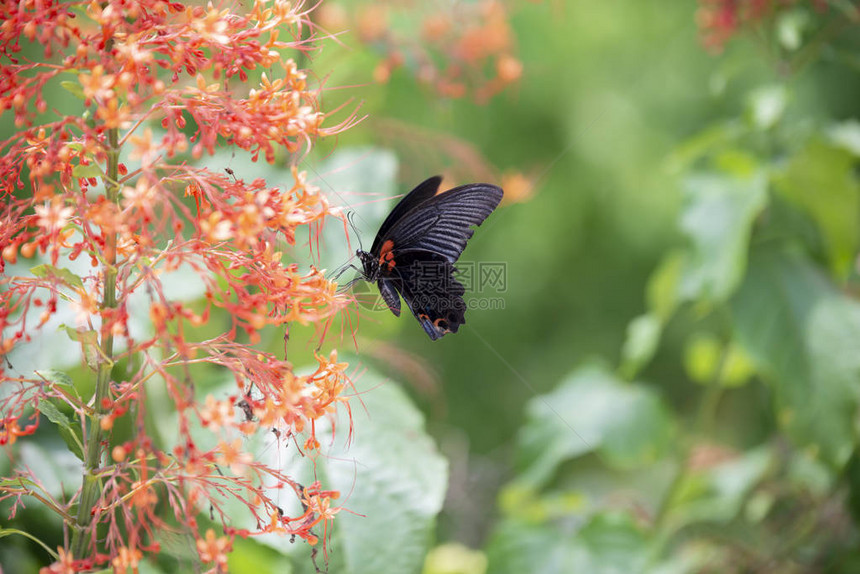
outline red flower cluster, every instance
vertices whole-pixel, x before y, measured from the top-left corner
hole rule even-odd
[[[323,27],[331,31],[355,29],[361,41],[377,49],[384,57],[373,74],[378,82],[386,82],[395,70],[404,68],[412,72],[421,83],[433,87],[441,96],[459,98],[471,95],[478,101],[485,101],[519,80],[522,74],[522,64],[515,56],[514,36],[508,21],[508,11],[500,0],[484,0],[476,3],[452,3],[449,10],[440,10],[439,4],[428,4],[429,12],[417,12],[412,4],[408,4],[408,13],[400,2],[377,2],[362,4],[355,9],[354,16],[349,16],[345,9],[334,3],[324,5],[318,15],[318,20]],[[413,21],[416,13],[421,15],[422,21],[415,22],[414,29],[398,33],[390,24],[391,20]],[[419,35],[423,41],[417,44],[414,40]]]
[[[308,226],[312,237],[328,217],[341,215],[295,168],[292,186],[274,188],[261,179],[248,182],[192,165],[188,162],[227,144],[273,163],[280,149],[293,154],[352,125],[354,116],[329,127],[303,71],[284,54],[310,48],[308,13],[292,2],[255,0],[247,14],[237,14],[233,3],[188,6],[161,0],[60,1],[56,0],[3,1],[0,6],[0,111],[13,114],[19,132],[0,144],[0,355],[28,342],[65,304],[76,310],[78,329],[69,328],[96,380],[94,397],[81,397],[55,378],[12,373],[5,363],[0,372],[11,390],[0,399],[0,439],[13,462],[15,441],[36,431],[40,411],[58,403],[87,429],[79,446],[85,466],[83,485],[71,502],[54,499],[19,468],[20,484],[0,487],[0,498],[14,499],[13,514],[23,496],[34,496],[64,519],[75,534],[47,572],[71,572],[101,564],[135,571],[143,553],[159,551],[154,532],[167,525],[164,508],[196,538],[201,559],[223,572],[233,536],[255,534],[236,529],[221,508],[229,497],[244,502],[264,532],[276,529],[315,543],[314,525],[331,521],[336,493],[303,487],[243,450],[242,435],[273,428],[285,442],[302,434],[304,449],[316,449],[315,422],[345,403],[346,364],[318,356],[319,367],[312,375],[295,376],[290,363],[235,341],[244,335],[253,345],[261,329],[296,322],[324,327],[349,302],[319,270],[284,262],[278,245],[295,245],[297,229]],[[173,446],[153,439],[146,414],[146,397],[153,385],[163,385],[176,407],[180,441]],[[234,375],[236,388],[227,397],[197,396],[190,368],[203,363]],[[178,270],[195,272],[205,290],[205,301],[196,304],[170,299],[163,278]],[[290,486],[307,511],[299,517],[287,517],[266,493],[278,484]],[[152,331],[138,334],[129,327],[131,297],[147,299]],[[80,102],[80,113],[66,116],[50,108],[48,92],[62,89]],[[217,308],[232,321],[222,334],[202,340],[197,335]],[[131,417],[134,439],[120,443],[110,440],[115,421]],[[220,516],[225,536],[199,532],[198,515]],[[92,271],[78,276],[62,266],[84,256]],[[193,427],[213,433],[213,446],[201,446],[192,436]],[[32,259],[32,272],[19,271],[18,258]],[[121,376],[113,367],[119,362],[128,366]],[[37,44],[44,58],[32,59]]]

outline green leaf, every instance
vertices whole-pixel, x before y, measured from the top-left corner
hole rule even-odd
[[[775,85],[757,89],[751,92],[747,105],[747,116],[753,127],[759,130],[768,130],[778,123],[784,113],[788,103],[788,92],[784,86]]]
[[[671,317],[680,301],[679,296],[679,287],[684,271],[686,256],[684,252],[676,250],[667,254],[650,277],[647,284],[646,297],[649,310],[654,314],[664,323]]]
[[[93,329],[89,329],[82,327],[71,327],[64,324],[60,326],[65,331],[67,335],[72,341],[79,342],[86,345],[98,345],[98,332]]]
[[[676,547],[668,558],[652,566],[647,570],[647,574],[701,574],[713,568],[715,564],[727,563],[732,560],[734,550],[721,539],[712,541],[706,538],[695,538],[683,542]]]
[[[681,226],[691,241],[692,245],[680,289],[683,299],[703,299],[714,302],[724,301],[734,291],[742,278],[746,267],[748,246],[754,221],[765,205],[767,179],[762,171],[748,177],[734,177],[717,173],[701,174],[689,177],[685,186],[685,205],[681,218]]]
[[[45,277],[52,276],[58,278],[66,284],[73,287],[83,288],[83,283],[82,278],[65,268],[60,268],[47,264],[41,264],[31,268],[30,271],[35,277]]]
[[[344,494],[343,504],[351,512],[341,512],[336,520],[347,574],[373,574],[381,572],[419,573],[431,539],[436,516],[441,509],[447,487],[447,462],[439,453],[425,430],[423,417],[399,387],[372,373],[364,373],[360,382],[369,389],[361,393],[361,405],[356,401],[353,407],[354,439],[349,446],[337,445],[322,459],[329,485]],[[349,427],[345,412],[342,408],[335,428],[344,435]]]
[[[652,313],[648,313],[635,318],[628,324],[626,337],[622,351],[622,363],[619,371],[626,378],[631,378],[652,359],[660,341],[662,326],[660,319]]]
[[[472,550],[461,543],[448,543],[436,547],[428,553],[422,574],[485,574],[487,570],[487,558],[483,552]]]
[[[602,367],[590,366],[575,371],[553,392],[533,399],[526,405],[527,420],[518,437],[518,460],[522,473],[518,480],[539,487],[547,482],[561,463],[593,451],[613,468],[628,469],[647,464],[659,458],[669,446],[673,430],[673,422],[667,410],[655,392],[640,384],[623,382]]]
[[[65,372],[53,369],[46,369],[44,370],[38,370],[34,372],[46,381],[66,392],[80,399],[80,395],[71,377]]]
[[[805,11],[799,10],[783,10],[778,14],[776,23],[777,37],[783,48],[789,51],[794,51],[801,47],[804,32],[809,25],[809,16]]]
[[[516,480],[502,487],[498,499],[498,507],[505,516],[536,523],[582,513],[587,509],[589,501],[585,494],[579,491],[555,491],[542,495],[532,487]]]
[[[732,303],[732,313],[737,340],[760,370],[772,380],[779,421],[797,443],[814,447],[830,463],[839,467],[845,463],[855,446],[855,425],[860,387],[860,354],[856,351],[860,336],[860,304],[839,292],[818,269],[798,255],[785,253],[772,248],[759,250],[754,254],[747,277]]]
[[[82,100],[86,98],[85,97],[82,86],[79,82],[65,80],[67,81],[60,82],[60,85],[68,92]]]
[[[75,328],[63,325],[65,331],[70,339],[74,341],[89,345],[98,345],[98,332],[92,329],[79,328]]]
[[[856,157],[860,157],[860,121],[855,119],[851,119],[832,126],[827,132],[828,139],[834,144],[850,152]]]
[[[837,147],[819,139],[813,139],[806,147],[793,157],[785,168],[774,176],[775,187],[787,200],[806,213],[816,224],[825,243],[831,267],[840,277],[845,277],[852,267],[860,236],[860,191],[854,171],[855,161],[852,153],[842,147]]]
[[[685,142],[674,151],[667,159],[667,170],[671,173],[680,173],[687,169],[696,162],[714,151],[733,142],[738,136],[744,132],[740,122],[723,122],[707,128]]]
[[[727,347],[716,336],[701,333],[695,335],[690,338],[685,349],[684,364],[687,374],[693,381],[704,384],[716,383],[728,387],[743,386],[755,373],[754,366],[741,348],[736,345],[731,344]]]
[[[0,527],[0,538],[12,535],[19,535],[29,539],[38,544],[52,557],[56,560],[58,557],[57,553],[41,540],[28,532],[12,528],[6,528]]]
[[[235,537],[233,541],[233,551],[228,556],[228,571],[232,574],[290,574],[294,571],[290,559],[270,548],[257,542],[254,538],[247,538]]]
[[[675,497],[671,502],[667,517],[669,529],[674,530],[699,522],[727,522],[736,518],[743,509],[748,494],[762,480],[774,461],[773,451],[766,447],[761,447],[747,452],[737,458],[708,467],[695,470],[686,475],[683,481],[674,491]]]
[[[64,413],[60,412],[58,408],[48,400],[46,400],[39,403],[38,410],[48,418],[53,423],[63,427],[69,428],[71,423],[68,418]]]
[[[759,161],[753,156],[743,151],[736,149],[728,149],[716,154],[713,158],[713,164],[722,175],[740,178],[741,179],[749,179],[755,175],[759,167]]]
[[[846,479],[849,484],[853,482],[851,478],[852,471],[850,462],[843,476],[835,473],[819,459],[814,458],[806,451],[795,451],[791,457],[786,474],[788,481],[794,488],[811,494],[816,497],[826,498],[838,479]]]
[[[70,376],[66,373],[62,371],[51,369],[46,369],[48,370],[37,371],[37,374],[49,382],[63,387],[74,389],[74,384]]]
[[[88,165],[75,165],[72,170],[72,175],[77,178],[103,177],[104,173],[100,166],[96,163],[93,162]]]
[[[29,479],[22,477],[17,477],[13,478],[4,478],[0,479],[0,488],[11,488],[23,486],[38,486],[36,483]]]
[[[503,521],[494,533],[488,546],[489,566],[488,572],[495,574],[552,573],[621,574],[646,571],[650,546],[648,537],[629,514],[619,512],[596,514],[580,528],[562,528],[552,523],[537,526],[513,520]]]
[[[74,328],[61,324],[60,328],[64,329],[68,337],[73,341],[81,343],[87,364],[91,369],[96,370],[98,366],[101,355],[101,351],[99,348],[99,343],[98,332],[92,329],[78,328]]]
[[[84,460],[82,432],[79,426],[73,426],[68,417],[53,404],[53,399],[39,401],[38,410],[47,418],[58,427],[59,433],[73,454],[83,461]]]

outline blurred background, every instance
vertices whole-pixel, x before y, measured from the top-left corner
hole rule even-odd
[[[325,234],[320,265],[331,270],[347,262],[361,240],[366,250],[395,199],[431,175],[444,174],[443,188],[481,180],[505,187],[505,200],[473,236],[461,259],[461,272],[473,273],[466,323],[459,332],[432,343],[413,318],[372,307],[376,287],[356,287],[357,304],[334,325],[327,342],[349,360],[360,393],[352,408],[357,430],[348,468],[338,480],[345,509],[332,539],[330,572],[424,572],[428,574],[541,573],[859,572],[860,460],[857,456],[860,394],[860,312],[857,265],[860,213],[857,161],[860,156],[860,8],[850,0],[704,0],[687,2],[614,0],[371,2],[326,0],[310,13],[317,34],[334,37],[298,60],[322,86],[321,101],[333,125],[358,108],[362,123],[320,144],[298,164],[334,203],[354,212],[358,235],[332,224]],[[231,572],[313,572],[306,549],[255,540],[237,540]],[[205,160],[211,166],[278,183],[290,172],[227,153]],[[298,327],[291,331],[290,358],[298,366],[313,364],[314,333]],[[262,346],[279,354],[283,348],[282,333],[268,333]],[[6,563],[25,551],[7,546]],[[362,478],[362,469],[372,468],[379,482]],[[18,519],[38,523],[40,516],[24,512]],[[301,245],[290,256],[308,257]]]
[[[327,180],[355,210],[365,247],[393,201],[378,207],[377,197],[404,193],[430,174],[445,174],[444,187],[485,180],[505,187],[506,201],[476,233],[460,261],[502,263],[506,283],[473,290],[466,325],[460,332],[432,344],[411,317],[362,311],[357,356],[384,378],[399,382],[427,418],[427,429],[450,464],[447,496],[435,530],[438,547],[425,563],[425,572],[480,572],[487,561],[489,572],[851,572],[860,568],[856,551],[857,402],[860,391],[856,254],[860,211],[856,165],[860,151],[858,9],[854,2],[805,1],[593,2],[551,0],[543,2],[329,2],[313,18],[326,32],[347,31],[312,57],[315,72],[324,76],[324,101],[359,107],[367,119],[313,159],[323,188]],[[480,309],[476,300],[499,298],[503,308]]]

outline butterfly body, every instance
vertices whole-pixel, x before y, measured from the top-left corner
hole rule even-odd
[[[401,296],[430,338],[435,340],[450,332],[456,332],[465,319],[464,286],[454,278],[456,262],[474,231],[470,227],[480,225],[498,205],[503,195],[501,188],[488,184],[468,184],[437,194],[442,179],[436,175],[421,183],[398,203],[380,227],[370,251],[357,251],[365,280],[376,282],[386,306],[397,316],[401,315]]]

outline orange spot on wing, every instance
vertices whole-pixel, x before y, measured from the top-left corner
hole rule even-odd
[[[379,262],[379,266],[383,267],[387,266],[389,270],[394,267],[395,264],[393,260],[394,254],[393,256],[392,250],[394,246],[394,242],[391,240],[386,240],[382,245],[380,249]]]
[[[394,244],[393,240],[386,240],[381,247],[379,258],[379,267],[386,267],[389,272],[395,265],[393,250]]]

